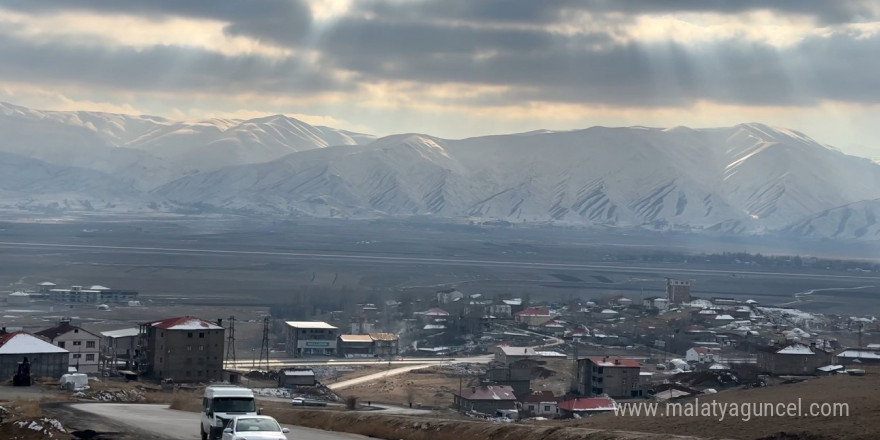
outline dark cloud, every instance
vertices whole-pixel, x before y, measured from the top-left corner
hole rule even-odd
[[[300,94],[304,95],[333,90],[351,90],[352,86],[334,81],[320,66],[294,58],[275,59],[254,55],[227,56],[219,53],[191,47],[167,46],[156,46],[145,49],[124,48],[112,49],[94,45],[84,46],[56,43],[38,44],[7,36],[0,30],[0,71],[0,79],[8,81],[33,82],[68,83],[97,88],[108,88],[129,91],[240,93],[252,92]]]
[[[824,24],[868,21],[875,18],[871,0],[646,0],[428,0],[406,3],[384,0],[362,0],[355,3],[360,12],[370,12],[378,16],[423,20],[428,18],[529,24],[555,22],[571,12],[580,11],[595,14],[621,13],[625,15],[648,14],[668,14],[688,12],[709,12],[728,14],[767,10],[782,14],[789,14],[813,17]]]
[[[809,38],[797,45],[782,49],[763,44],[729,40],[690,46],[673,43],[634,43],[617,46],[601,34],[566,36],[537,32],[463,28],[438,24],[353,20],[345,20],[336,24],[319,43],[319,49],[332,65],[363,74],[364,78],[378,81],[401,80],[429,83],[462,83],[509,86],[513,92],[489,98],[500,105],[525,101],[551,101],[643,106],[668,106],[683,105],[699,100],[748,105],[809,105],[826,98],[862,102],[880,102],[880,79],[872,75],[880,66],[875,54],[880,52],[880,37],[854,39],[846,36]]]
[[[231,35],[244,35],[284,45],[291,45],[301,42],[311,30],[312,18],[310,7],[302,0],[159,0],[137,1],[105,0],[42,0],[38,1],[22,0],[1,0],[0,7],[31,13],[62,13],[68,11],[84,11],[102,14],[124,14],[157,18],[170,17],[174,16],[201,19],[211,19],[227,22],[226,32]]]

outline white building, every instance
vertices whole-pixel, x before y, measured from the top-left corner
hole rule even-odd
[[[286,324],[288,330],[286,350],[288,354],[295,357],[318,356],[332,356],[336,354],[337,348],[337,339],[339,335],[338,328],[325,322],[315,321],[287,321]]]
[[[686,351],[686,355],[685,359],[687,362],[704,363],[711,363],[716,361],[715,353],[718,351],[707,347],[692,347]]]
[[[53,344],[70,352],[69,366],[77,368],[77,372],[94,374],[100,372],[101,336],[95,334],[73,325],[67,320],[63,320],[56,326],[34,334],[44,338]]]

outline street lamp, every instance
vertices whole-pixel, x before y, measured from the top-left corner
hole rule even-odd
[[[252,348],[252,370],[255,370],[255,364],[256,360],[255,353],[255,348]]]

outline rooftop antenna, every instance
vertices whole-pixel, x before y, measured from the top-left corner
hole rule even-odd
[[[269,369],[269,334],[270,316],[266,315],[263,320],[263,328],[261,346],[261,350],[259,362],[259,366],[262,367],[262,363],[265,356],[266,367],[266,371],[270,370]]]

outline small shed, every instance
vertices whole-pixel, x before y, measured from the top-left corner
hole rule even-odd
[[[292,370],[284,370],[278,377],[279,382],[278,385],[281,388],[293,388],[299,386],[315,386],[317,383],[314,371],[310,369],[296,369]]]
[[[464,390],[459,394],[454,394],[454,400],[455,406],[459,411],[466,412],[472,411],[485,414],[494,414],[500,410],[511,410],[516,409],[517,400],[514,394],[512,387],[504,385],[497,386],[487,386],[473,387]]]
[[[597,413],[614,411],[616,404],[613,399],[606,397],[592,397],[588,398],[579,398],[561,402],[557,405],[560,416],[568,418],[573,417],[577,415],[581,417]]]

